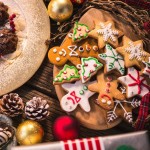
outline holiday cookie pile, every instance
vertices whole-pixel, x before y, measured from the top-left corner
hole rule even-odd
[[[112,124],[117,118],[122,118],[128,122],[133,123],[132,113],[132,109],[140,106],[140,101],[142,97],[150,91],[150,55],[147,51],[149,50],[144,49],[142,39],[135,41],[131,39],[116,27],[114,21],[110,21],[102,22],[100,21],[95,23],[94,29],[90,29],[86,24],[82,24],[78,22],[74,23],[73,31],[68,34],[61,46],[56,46],[50,49],[48,55],[50,62],[55,65],[60,72],[54,76],[53,85],[60,85],[66,91],[66,95],[63,96],[60,102],[62,109],[67,112],[71,112],[76,110],[79,107],[88,113],[92,110],[91,101],[94,101],[96,106],[97,105],[106,112],[107,116],[107,124]],[[94,94],[96,98],[92,98]]]

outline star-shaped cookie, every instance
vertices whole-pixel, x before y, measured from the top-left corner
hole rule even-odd
[[[127,37],[125,35],[123,38],[123,46],[121,47],[116,48],[117,52],[121,54],[124,58],[125,62],[125,66],[128,68],[133,66],[137,66],[137,67],[141,68],[142,61],[148,61],[148,57],[150,57],[150,54],[144,51],[143,46],[143,44],[142,40],[139,40],[134,42]]]
[[[100,49],[104,47],[106,44],[107,43],[111,44],[112,46],[117,47],[118,45],[118,38],[122,36],[123,34],[122,32],[115,28],[114,22],[110,21],[106,21],[108,22],[97,22],[96,21],[94,30],[91,30],[88,35],[93,38],[98,39],[98,45]]]
[[[116,50],[112,48],[109,44],[106,44],[105,48],[106,50],[106,52],[98,55],[100,60],[101,61],[105,63],[106,64],[105,67],[104,71],[105,73],[116,70],[121,74],[119,75],[124,75],[125,71],[124,62],[124,60],[122,56],[116,52]]]
[[[114,100],[114,104],[115,104],[113,109],[107,112],[107,119],[108,123],[110,123],[117,119],[118,117],[122,117],[125,120],[130,123],[133,123],[132,110],[133,109],[140,106],[140,100],[139,100],[135,98],[133,98],[132,101],[125,100],[121,101],[117,100]]]
[[[89,85],[88,88],[90,91],[99,93],[98,100],[97,98],[97,103],[102,107],[107,110],[111,110],[114,106],[114,104],[113,99],[115,98],[120,100],[124,100],[125,98],[125,96],[117,89],[118,85],[118,83],[116,77],[117,76],[104,75],[103,70],[100,70],[97,75],[97,81],[99,82]]]
[[[140,72],[138,71],[133,67],[129,68],[128,69],[128,74],[126,76],[122,76],[118,78],[118,81],[124,85],[125,85],[127,89],[126,93],[126,97],[129,98],[130,98],[137,95],[141,96],[141,97],[148,93],[150,91],[150,87],[147,83],[145,78],[141,76],[140,77]]]
[[[76,109],[76,108],[79,104],[80,106],[85,112],[89,112],[91,108],[89,102],[89,97],[90,97],[96,93],[94,92],[92,92],[88,90],[88,85],[92,83],[91,81],[91,83],[89,82],[85,84],[82,83],[81,80],[80,81],[76,81],[74,84],[68,83],[62,84],[62,87],[69,93],[65,95],[64,95],[61,100],[60,104],[61,104],[62,109],[68,112],[70,112]]]

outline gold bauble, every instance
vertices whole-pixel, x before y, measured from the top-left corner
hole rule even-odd
[[[58,22],[62,22],[68,19],[72,15],[73,11],[73,6],[70,0],[51,0],[48,6],[48,13],[50,17],[54,20]]]
[[[44,132],[40,124],[35,121],[30,120],[26,120],[28,121],[25,121],[19,125],[16,131],[16,135],[17,141],[20,145],[32,145],[38,143],[40,143],[42,140],[44,133]]]

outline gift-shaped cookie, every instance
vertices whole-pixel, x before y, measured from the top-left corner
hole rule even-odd
[[[122,32],[115,28],[114,22],[110,21],[106,21],[108,22],[96,22],[95,25],[95,29],[90,31],[88,35],[90,36],[88,37],[94,37],[92,38],[98,39],[98,45],[100,49],[102,48],[108,43],[114,47],[117,47],[118,45],[118,38],[122,36],[123,34]]]
[[[82,84],[81,79],[80,81],[76,81],[74,84],[68,83],[66,83],[62,84],[62,86],[68,93],[69,94],[64,95],[61,100],[60,104],[61,104],[62,109],[68,112],[70,112],[76,109],[79,104],[80,106],[85,112],[89,112],[91,109],[89,102],[89,97],[90,97],[95,93],[88,90],[88,85],[91,83]]]
[[[60,71],[56,76],[53,81],[53,83],[54,85],[59,84],[63,84],[63,83],[75,81],[80,79],[80,76],[78,70],[75,66],[70,66],[66,64],[63,68],[61,71],[60,69]]]
[[[136,66],[140,68],[141,68],[142,61],[148,61],[148,59],[150,56],[150,54],[144,51],[143,47],[143,43],[142,40],[139,40],[134,42],[127,37],[125,35],[123,38],[123,46],[121,47],[116,48],[117,52],[121,54],[124,57],[125,65],[127,68],[131,67]]]
[[[120,100],[124,100],[125,98],[124,94],[123,94],[117,89],[118,85],[118,83],[116,77],[117,76],[110,75],[112,76],[106,75],[108,76],[104,75],[103,70],[100,70],[97,75],[97,83],[92,84],[88,86],[88,87],[90,91],[99,93],[98,100],[97,98],[97,103],[102,107],[107,110],[111,110],[114,106],[114,102],[113,100],[114,98]]]
[[[78,43],[73,43],[71,38],[70,38],[67,36],[65,40],[60,47],[57,46],[50,49],[48,53],[48,57],[51,63],[57,66],[62,66],[68,61],[69,61],[76,66],[76,65],[81,63],[80,58],[83,57],[87,57],[92,56],[90,57],[95,57],[97,58],[99,53],[99,49],[96,40],[89,38],[82,41]]]
[[[129,98],[133,97],[137,95],[141,96],[141,97],[148,93],[150,91],[150,87],[147,83],[145,78],[141,76],[140,77],[140,72],[138,71],[133,67],[129,68],[128,69],[128,74],[126,76],[122,76],[118,78],[118,81],[124,85],[125,85],[127,89],[126,92],[126,97]]]
[[[124,75],[125,71],[124,60],[122,56],[116,52],[116,50],[112,48],[109,44],[105,44],[107,45],[105,47],[106,51],[107,52],[99,54],[99,57],[100,61],[104,62],[105,66],[104,73],[106,73],[114,71],[117,71],[121,74],[119,75]]]
[[[81,64],[78,65],[78,67],[80,70],[80,74],[82,82],[83,83],[88,82],[86,81],[90,80],[91,77],[97,73],[97,71],[103,67],[103,63],[102,65],[96,58],[92,57],[87,57],[89,58],[81,58]]]

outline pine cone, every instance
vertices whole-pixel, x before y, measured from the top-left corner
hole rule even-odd
[[[4,95],[0,101],[0,109],[1,113],[2,113],[8,116],[12,117],[19,116],[17,115],[22,114],[24,108],[24,104],[22,99],[21,99],[17,93],[12,93]]]
[[[33,99],[32,99],[26,103],[25,110],[25,114],[28,119],[40,121],[40,120],[44,120],[48,115],[49,117],[49,113],[50,113],[48,109],[49,109],[49,105],[47,101],[48,100],[44,100],[39,97],[33,97]]]

